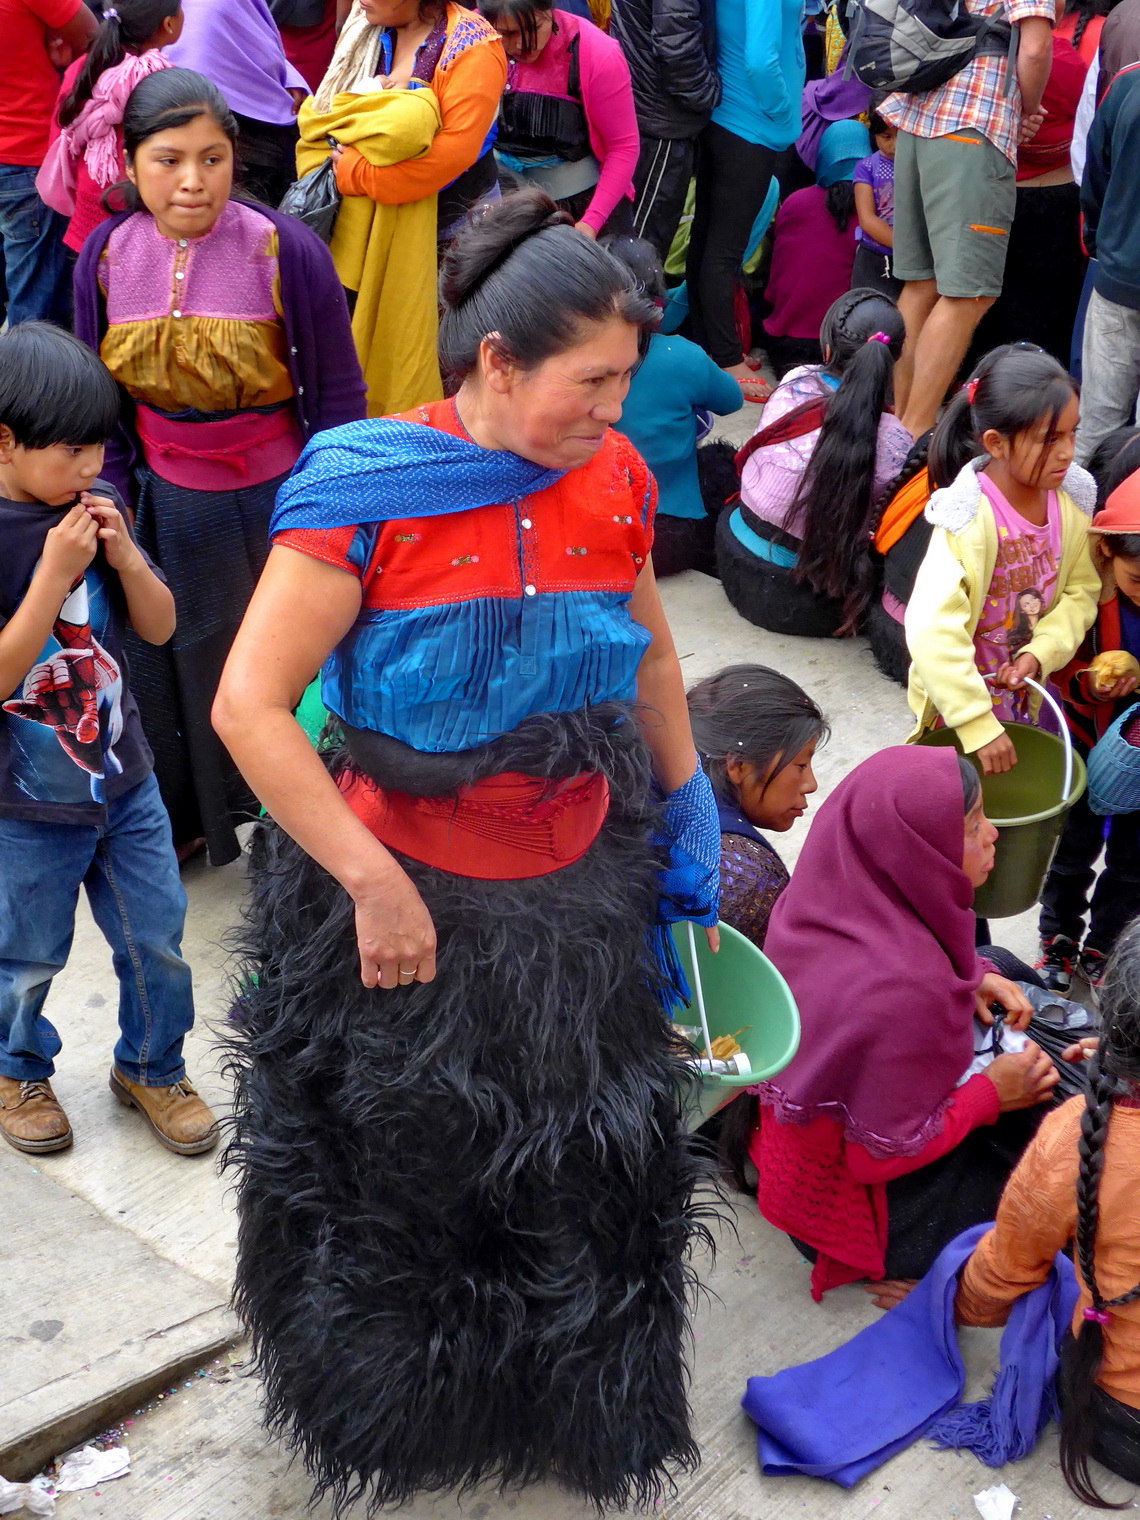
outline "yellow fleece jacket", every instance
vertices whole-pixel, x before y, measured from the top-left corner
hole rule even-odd
[[[955,730],[965,752],[971,754],[1001,735],[1003,728],[993,711],[993,699],[975,663],[973,640],[993,575],[997,554],[997,532],[993,514],[978,482],[976,468],[984,459],[966,466],[951,486],[933,495],[925,513],[935,527],[906,609],[905,630],[911,661],[907,700],[918,722],[907,740],[912,743],[941,716],[947,727]],[[1019,652],[1032,654],[1040,663],[1043,679],[1065,665],[1073,656],[1096,615],[1101,581],[1090,554],[1087,528],[1095,500],[1095,483],[1087,472],[1074,465],[1057,495],[1061,516],[1061,558],[1050,604],[1038,621],[1031,641]],[[1034,693],[1034,713],[1039,702]]]

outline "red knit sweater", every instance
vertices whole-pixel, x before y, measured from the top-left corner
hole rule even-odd
[[[776,1228],[815,1248],[819,1254],[811,1276],[811,1295],[817,1303],[828,1289],[869,1277],[877,1280],[884,1276],[888,1226],[886,1183],[921,1168],[948,1153],[975,1127],[996,1122],[1001,1104],[995,1085],[983,1074],[977,1074],[957,1089],[946,1110],[942,1130],[916,1155],[875,1158],[861,1145],[846,1139],[841,1124],[824,1116],[804,1124],[782,1123],[768,1107],[761,1106],[758,1123],[750,1140],[750,1156],[758,1171],[757,1203],[764,1218]]]

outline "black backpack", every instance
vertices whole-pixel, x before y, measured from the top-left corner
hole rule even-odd
[[[1006,89],[1011,91],[1015,76],[1017,31],[1003,15],[990,18],[971,15],[963,0],[846,0],[847,59],[844,74],[848,79],[852,73],[874,90],[919,93],[939,87],[977,57],[1009,55]]]

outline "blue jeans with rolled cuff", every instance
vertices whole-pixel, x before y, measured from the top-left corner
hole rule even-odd
[[[109,805],[102,825],[37,822],[0,817],[0,1074],[20,1080],[44,1080],[51,1076],[62,1041],[42,1010],[55,974],[65,967],[72,945],[79,890],[85,889],[93,916],[111,949],[119,988],[119,1037],[114,1053],[116,1067],[130,1080],[150,1086],[167,1086],[185,1076],[182,1045],[194,1019],[191,971],[180,952],[186,904],[167,815],[153,774]]]

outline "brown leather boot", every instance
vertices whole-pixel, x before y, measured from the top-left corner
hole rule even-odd
[[[138,1109],[146,1119],[157,1138],[167,1149],[182,1155],[194,1155],[212,1150],[218,1141],[217,1120],[187,1078],[164,1086],[146,1086],[130,1081],[114,1066],[110,1072],[109,1087],[121,1104]]]
[[[0,1075],[0,1132],[11,1145],[22,1152],[38,1154],[63,1150],[73,1143],[73,1134],[65,1112],[54,1096],[50,1083],[46,1080],[22,1080]]]

